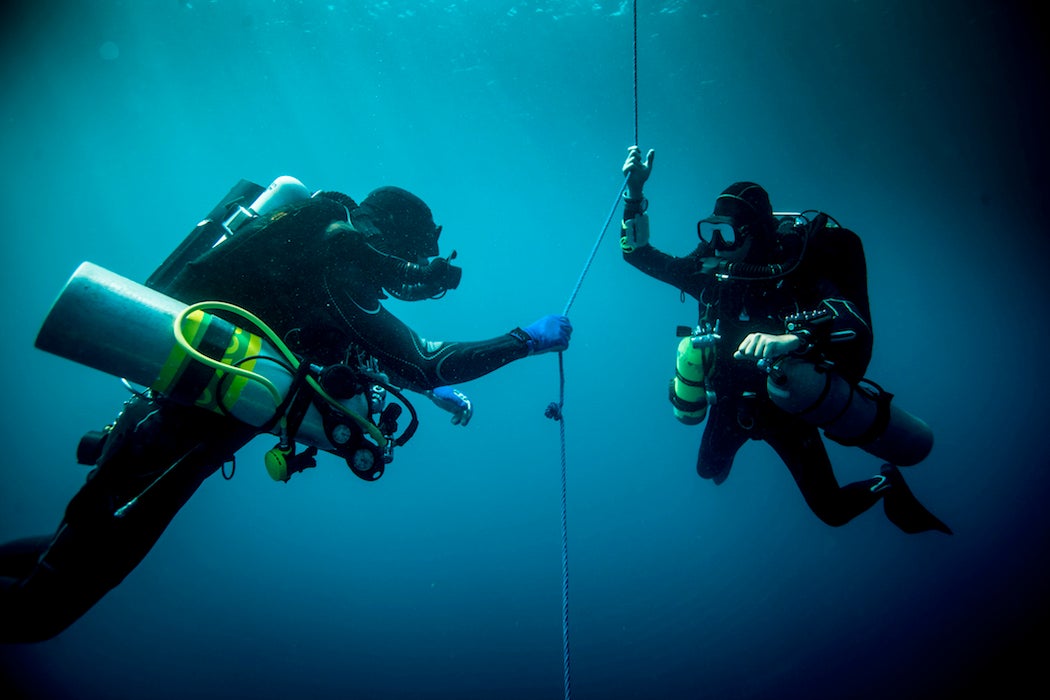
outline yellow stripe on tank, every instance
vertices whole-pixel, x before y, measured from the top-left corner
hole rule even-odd
[[[237,327],[222,358],[223,363],[243,369],[250,372],[254,370],[258,355],[262,347],[262,338]],[[223,394],[222,401],[223,405],[228,408],[232,406],[239,400],[241,393],[251,379],[238,375],[230,382],[229,387]],[[217,377],[225,373],[218,372]],[[246,341],[243,336],[247,336]]]
[[[175,385],[192,359],[179,342],[175,342],[157,378],[150,387],[154,391],[166,393]],[[198,309],[184,318],[182,329],[186,338],[192,345],[198,336],[203,338],[211,317]]]

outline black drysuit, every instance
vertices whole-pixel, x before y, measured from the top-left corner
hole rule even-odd
[[[769,253],[783,262],[788,274],[776,277],[767,266],[735,265],[726,280],[703,270],[703,260],[715,256],[711,245],[702,241],[692,253],[676,258],[648,245],[624,253],[624,259],[639,270],[696,298],[700,305],[700,321],[718,325],[719,336],[713,368],[708,372],[707,387],[718,399],[709,406],[697,461],[697,474],[721,484],[727,477],[737,453],[748,439],[765,440],[786,464],[811,510],[827,525],[841,526],[876,503],[882,495],[872,488],[883,481],[879,477],[839,486],[818,428],[774,406],[766,391],[767,374],[751,360],[733,360],[733,354],[748,333],[784,334],[786,317],[801,312],[823,310],[830,320],[814,331],[812,351],[832,360],[840,373],[853,383],[862,378],[872,355],[872,331],[868,299],[866,262],[860,237],[845,228],[825,227],[792,241],[791,252]],[[805,243],[801,262],[792,269],[792,257],[799,255]]]

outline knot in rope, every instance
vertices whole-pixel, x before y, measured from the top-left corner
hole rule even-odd
[[[562,420],[562,416],[561,405],[556,402],[551,402],[545,410],[544,415],[548,418],[557,421]]]

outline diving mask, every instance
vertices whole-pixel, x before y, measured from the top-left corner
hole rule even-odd
[[[742,227],[739,232],[730,220],[716,220],[706,219],[698,222],[697,226],[699,238],[719,250],[730,250],[736,248],[743,240],[746,227]]]

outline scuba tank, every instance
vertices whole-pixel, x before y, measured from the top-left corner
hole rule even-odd
[[[898,466],[912,466],[926,458],[932,449],[933,435],[928,424],[891,402],[894,397],[866,379],[854,385],[832,370],[829,364],[809,362],[789,355],[774,362],[768,371],[767,392],[773,403],[783,410],[823,429],[826,437],[845,446],[856,446],[877,457]]]
[[[267,214],[279,207],[310,198],[311,194],[298,179],[288,176],[277,177],[266,189],[245,179],[238,182],[212,210],[187,236],[180,244],[145,282],[146,287],[167,293],[172,282],[186,265],[226,240],[253,218]],[[245,207],[246,202],[252,203]]]
[[[281,207],[311,198],[311,194],[299,180],[290,176],[281,176],[274,180],[257,198],[248,208],[238,205],[223,223],[223,227],[229,233],[222,235],[214,245],[220,244],[228,235],[232,235],[242,226],[255,217],[265,215]]]
[[[697,425],[705,419],[708,405],[715,402],[713,392],[707,391],[705,380],[714,364],[715,346],[720,338],[716,329],[701,326],[693,330],[686,327],[679,327],[678,335],[683,336],[677,347],[675,375],[669,385],[669,396],[676,419],[687,425]]]
[[[243,309],[216,301],[187,305],[86,261],[75,271],[49,312],[34,343],[38,348],[151,389],[174,401],[227,415],[249,425],[282,437],[278,448],[287,457],[297,441],[344,458],[355,475],[370,482],[382,476],[385,463],[391,461],[393,446],[406,443],[418,425],[411,404],[412,424],[395,440],[397,412],[370,400],[370,391],[343,379],[326,384],[338,398],[329,394],[323,381],[327,369],[301,363],[262,322]],[[242,317],[263,332],[261,336],[209,312],[216,310]],[[291,471],[277,463],[272,469],[268,455],[267,468],[273,478],[286,481]],[[385,386],[385,376],[371,376],[363,378]],[[382,410],[379,426],[369,416]],[[386,387],[401,399],[395,387]]]

